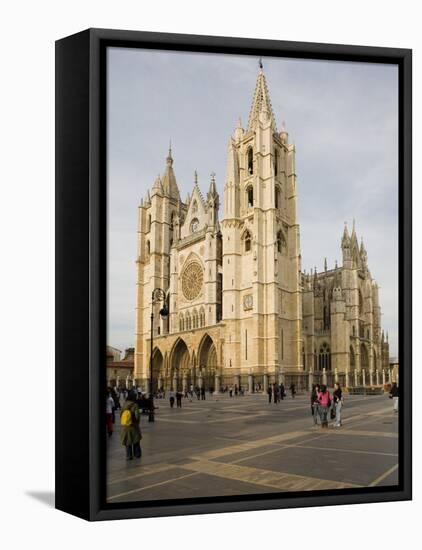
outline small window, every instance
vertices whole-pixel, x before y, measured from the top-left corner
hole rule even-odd
[[[275,208],[277,209],[279,208],[280,200],[280,191],[278,186],[275,186]]]
[[[251,249],[251,237],[249,232],[247,231],[245,234],[244,238],[244,242],[245,252],[249,252]]]
[[[253,150],[251,146],[248,150],[247,155],[248,174],[251,175],[253,174]]]
[[[247,195],[247,207],[249,208],[253,207],[254,202],[253,191],[253,187],[251,184],[247,189],[246,193]]]
[[[148,222],[147,231],[148,233],[151,229],[151,224],[152,220],[151,215],[150,213],[148,216]]]
[[[283,232],[280,230],[277,234],[277,249],[279,253],[283,253],[287,246],[286,240]]]
[[[148,259],[150,255],[150,242],[148,239],[146,242],[146,255]]]
[[[279,154],[277,149],[275,149],[274,152],[274,173],[276,177],[278,174],[278,168]]]

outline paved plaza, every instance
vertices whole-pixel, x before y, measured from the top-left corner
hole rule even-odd
[[[171,410],[167,399],[156,400],[156,423],[149,423],[147,415],[142,415],[141,426],[143,437],[141,442],[143,455],[140,460],[126,461],[124,448],[120,444],[120,422],[117,414],[114,434],[108,441],[108,472],[107,495],[110,503],[144,500],[258,494],[286,491],[298,491],[390,485],[398,484],[398,416],[393,413],[391,400],[386,396],[346,396],[343,411],[343,427],[323,430],[313,427],[308,394],[289,397],[277,404],[268,404],[268,398],[262,394],[240,396],[231,398],[227,395],[209,397],[208,393],[205,401],[183,399],[183,408]]]

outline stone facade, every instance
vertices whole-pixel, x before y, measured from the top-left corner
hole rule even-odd
[[[135,352],[135,379],[149,392],[151,314],[153,306],[154,320],[153,382],[155,387],[182,388],[193,384],[217,390],[223,385],[241,385],[250,391],[258,385],[264,390],[274,381],[306,387],[316,380],[331,382],[336,378],[348,385],[382,383],[382,368],[388,364],[388,344],[381,334],[378,289],[367,267],[367,256],[363,244],[359,249],[354,228],[350,237],[346,227],[342,238],[343,266],[323,273],[302,273],[301,266],[294,145],[290,145],[287,130],[277,130],[263,69],[259,73],[247,127],[243,129],[239,123],[229,141],[227,171],[224,189],[224,218],[219,222],[219,199],[213,174],[206,195],[202,195],[195,172],[192,193],[182,202],[174,173],[172,151],[168,153],[164,175],[158,178],[139,207]],[[152,304],[152,293],[155,288],[164,289],[169,315],[162,319],[159,314],[162,303]]]

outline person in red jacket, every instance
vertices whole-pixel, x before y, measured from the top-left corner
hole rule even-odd
[[[319,405],[319,410],[321,421],[321,428],[328,428],[328,412],[330,408],[331,404],[331,395],[326,386],[322,385],[319,393],[318,394],[317,398]]]

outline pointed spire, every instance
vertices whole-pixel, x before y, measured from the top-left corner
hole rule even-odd
[[[252,130],[259,118],[260,114],[265,112],[270,119],[275,131],[276,128],[275,119],[270,99],[267,85],[261,62],[256,84],[253,100],[248,123],[248,131]]]
[[[341,241],[342,247],[350,246],[350,238],[348,230],[347,221],[345,221],[344,224],[344,229],[342,239],[342,243]]]
[[[324,271],[327,271],[327,259],[325,256],[324,263]]]
[[[366,253],[366,249],[364,245],[363,238],[364,237],[361,237],[361,241],[360,250],[361,255],[365,254]]]
[[[198,186],[198,174],[196,169],[195,168],[194,175],[194,182],[195,186]]]
[[[180,195],[176,179],[173,168],[173,160],[172,153],[171,142],[170,140],[168,154],[166,158],[166,166],[164,174],[162,180],[162,184],[164,192],[165,193],[176,200],[180,198]]]
[[[166,159],[166,164],[172,166],[173,164],[172,152],[171,143],[171,139],[169,142],[169,148],[168,155]]]
[[[211,175],[211,179],[210,184],[209,191],[208,195],[213,197],[218,196],[216,188],[215,176],[216,176],[215,172],[212,172]]]
[[[338,269],[338,262],[336,258],[335,263],[335,269]]]
[[[158,175],[156,179],[152,188],[152,191],[153,195],[156,193],[164,194],[164,191],[160,175]]]

